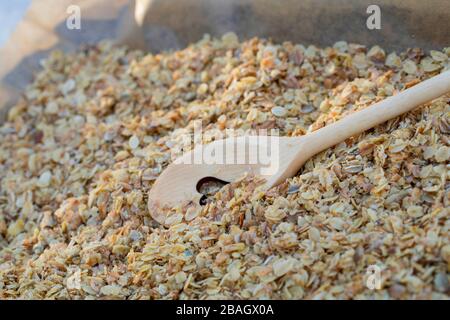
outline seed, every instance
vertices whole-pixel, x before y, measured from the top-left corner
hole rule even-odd
[[[396,143],[389,146],[389,149],[391,153],[398,153],[402,151],[407,145],[407,143],[402,141],[401,141],[396,142]]]
[[[46,105],[45,112],[48,114],[57,114],[58,112],[58,105],[55,101],[51,101]]]
[[[186,212],[185,216],[185,220],[188,221],[190,221],[194,219],[200,214],[201,210],[201,208],[195,207],[189,207]]]
[[[273,115],[274,114],[277,117],[282,117],[286,116],[287,112],[287,110],[285,108],[278,106],[274,107],[273,107],[271,111]]]
[[[395,233],[401,234],[403,230],[403,223],[401,219],[399,217],[395,216],[391,216],[390,215],[389,220]]]
[[[294,265],[294,260],[292,259],[280,259],[273,264],[273,270],[274,274],[278,277],[282,276],[286,274],[293,269]]]
[[[417,65],[411,60],[406,60],[403,65],[403,71],[404,71],[409,74],[416,74],[417,72]]]
[[[113,141],[116,136],[116,133],[112,131],[108,131],[104,133],[103,139],[108,142]]]
[[[308,231],[308,235],[310,240],[317,242],[319,242],[321,238],[320,233],[318,229],[314,227],[311,227]]]
[[[447,292],[450,288],[449,281],[447,275],[444,273],[443,272],[436,274],[436,275],[434,279],[434,285],[437,291],[443,292]]]
[[[343,230],[345,225],[345,221],[340,218],[337,217],[333,217],[329,219],[329,222],[330,226],[337,230]]]
[[[257,119],[258,115],[258,110],[255,108],[253,108],[248,112],[246,120],[249,121],[253,121]]]
[[[385,57],[385,53],[383,49],[376,45],[371,48],[367,54],[367,55],[371,60],[378,61],[383,61]]]
[[[39,178],[38,183],[39,186],[41,187],[45,187],[49,186],[52,176],[51,172],[49,171],[44,171]]]
[[[343,52],[343,53],[348,51],[348,43],[345,41],[340,41],[336,42],[333,46],[333,47],[341,52]]]
[[[208,89],[208,85],[206,83],[202,83],[198,88],[197,90],[197,94],[202,95],[207,93]]]
[[[292,185],[290,186],[289,187],[287,193],[288,194],[293,194],[298,192],[299,190],[299,186],[297,185]]]
[[[159,288],[157,289],[160,295],[164,296],[165,295],[168,293],[167,287],[163,284],[161,284],[157,287]]]
[[[449,264],[450,264],[450,244],[446,244],[448,245],[443,246],[441,250],[441,255],[444,260]]]
[[[302,105],[300,109],[300,112],[304,114],[307,114],[312,112],[316,110],[315,109],[314,106],[310,104],[305,104],[307,105]]]
[[[19,219],[14,222],[10,224],[7,230],[7,235],[12,238],[13,238],[24,230],[24,221],[21,219]]]
[[[135,230],[131,230],[129,236],[130,239],[134,242],[141,240],[143,236],[142,235],[139,231]]]
[[[76,83],[75,80],[71,79],[70,79],[60,86],[60,88],[61,92],[65,95],[66,95],[72,91],[76,87]]]
[[[135,135],[134,135],[130,137],[129,142],[129,146],[131,149],[135,149],[139,146],[140,142],[138,137]]]
[[[431,59],[427,57],[428,58],[424,58],[421,62],[421,65],[424,71],[427,72],[432,72],[440,69],[441,67],[440,65],[436,63]]]
[[[435,158],[437,162],[445,162],[449,160],[450,156],[450,147],[445,146],[441,146],[436,152],[434,155]]]
[[[121,287],[117,285],[105,285],[107,286],[103,286],[100,290],[101,294],[109,296],[119,296],[121,291],[122,287]]]
[[[183,283],[186,281],[187,277],[185,272],[181,271],[182,272],[178,272],[175,276],[175,280],[178,284],[182,284]]]
[[[365,54],[361,53],[355,55],[352,62],[355,67],[359,69],[363,69],[367,67],[367,60]]]
[[[389,54],[386,59],[385,64],[390,67],[400,67],[401,65],[401,60],[394,51],[393,53]]]
[[[436,61],[443,62],[448,60],[448,56],[444,53],[439,51],[433,50],[431,50],[430,53],[431,57]]]
[[[423,208],[419,206],[413,205],[415,206],[410,206],[407,210],[408,215],[413,218],[418,218],[422,216],[423,216],[424,212],[423,213]]]
[[[363,170],[363,166],[360,164],[351,164],[344,167],[344,170],[349,173],[357,173]]]
[[[217,122],[222,125],[225,125],[227,120],[227,116],[223,114],[217,119]]]
[[[116,255],[125,255],[129,252],[130,248],[127,246],[118,244],[119,245],[114,245],[112,249],[112,253]]]
[[[183,215],[181,214],[175,214],[166,218],[165,223],[167,225],[174,225],[178,224],[182,221],[183,217]]]
[[[229,33],[225,33],[222,37],[222,40],[224,44],[227,48],[231,48],[236,47],[239,43],[239,39],[238,37],[235,33],[231,32],[227,32]]]

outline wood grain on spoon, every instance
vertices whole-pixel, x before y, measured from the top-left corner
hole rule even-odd
[[[231,182],[241,177],[247,173],[261,176],[267,179],[264,188],[268,189],[295,175],[304,163],[313,156],[322,151],[388,120],[394,118],[438,97],[450,91],[450,71],[446,71],[384,100],[352,114],[332,124],[301,137],[270,137],[270,142],[266,145],[260,143],[261,137],[252,137],[246,136],[215,141],[207,145],[199,146],[188,152],[167,167],[158,178],[149,193],[148,207],[153,218],[159,222],[164,224],[165,216],[161,209],[165,207],[174,207],[181,204],[191,203],[198,206],[201,196],[196,186],[200,180],[207,177],[212,177],[225,181]],[[225,161],[221,164],[213,163],[193,163],[193,159],[202,159],[202,155],[211,148],[215,150],[229,150],[230,145],[235,152],[235,157],[242,160],[238,163]],[[254,152],[270,154],[269,158],[277,163],[256,163],[248,160],[255,156]],[[273,143],[277,148],[267,147]],[[277,170],[267,170],[271,167]]]

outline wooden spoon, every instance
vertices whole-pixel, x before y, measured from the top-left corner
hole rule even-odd
[[[264,177],[266,181],[264,188],[268,189],[295,175],[305,162],[318,153],[366,130],[409,111],[422,104],[436,98],[450,91],[450,71],[446,71],[382,101],[374,104],[360,111],[353,113],[334,123],[301,137],[272,137],[273,141],[263,144],[260,136],[248,136],[219,140],[203,146],[199,146],[188,152],[167,167],[163,173],[158,177],[149,193],[148,206],[152,217],[160,223],[164,223],[166,217],[159,208],[166,207],[174,207],[180,204],[190,203],[197,206],[202,196],[198,191],[199,183],[204,178],[211,177],[230,182],[242,177],[245,173],[249,173]],[[231,150],[227,147],[235,148],[235,156],[241,161],[223,161],[225,164],[194,163],[193,159],[201,159],[207,150]],[[267,163],[263,164],[251,161],[255,155],[255,150],[271,155],[271,166],[277,170],[268,170]],[[274,148],[272,142],[279,146]]]

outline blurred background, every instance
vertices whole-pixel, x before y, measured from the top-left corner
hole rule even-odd
[[[32,0],[0,0],[0,19],[2,26],[0,29],[0,47],[4,44],[8,38],[10,34],[14,29],[16,25],[20,20],[23,16],[27,7],[28,7]]]

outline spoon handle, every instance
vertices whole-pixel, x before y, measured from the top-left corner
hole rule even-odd
[[[362,110],[349,115],[332,124],[326,126],[307,135],[308,136],[309,145],[313,146],[311,152],[311,156],[316,154],[345,140],[350,137],[363,132],[390,119],[394,118],[413,109],[422,104],[439,97],[444,94],[450,92],[450,70],[440,74],[418,84],[384,100],[374,104]]]

